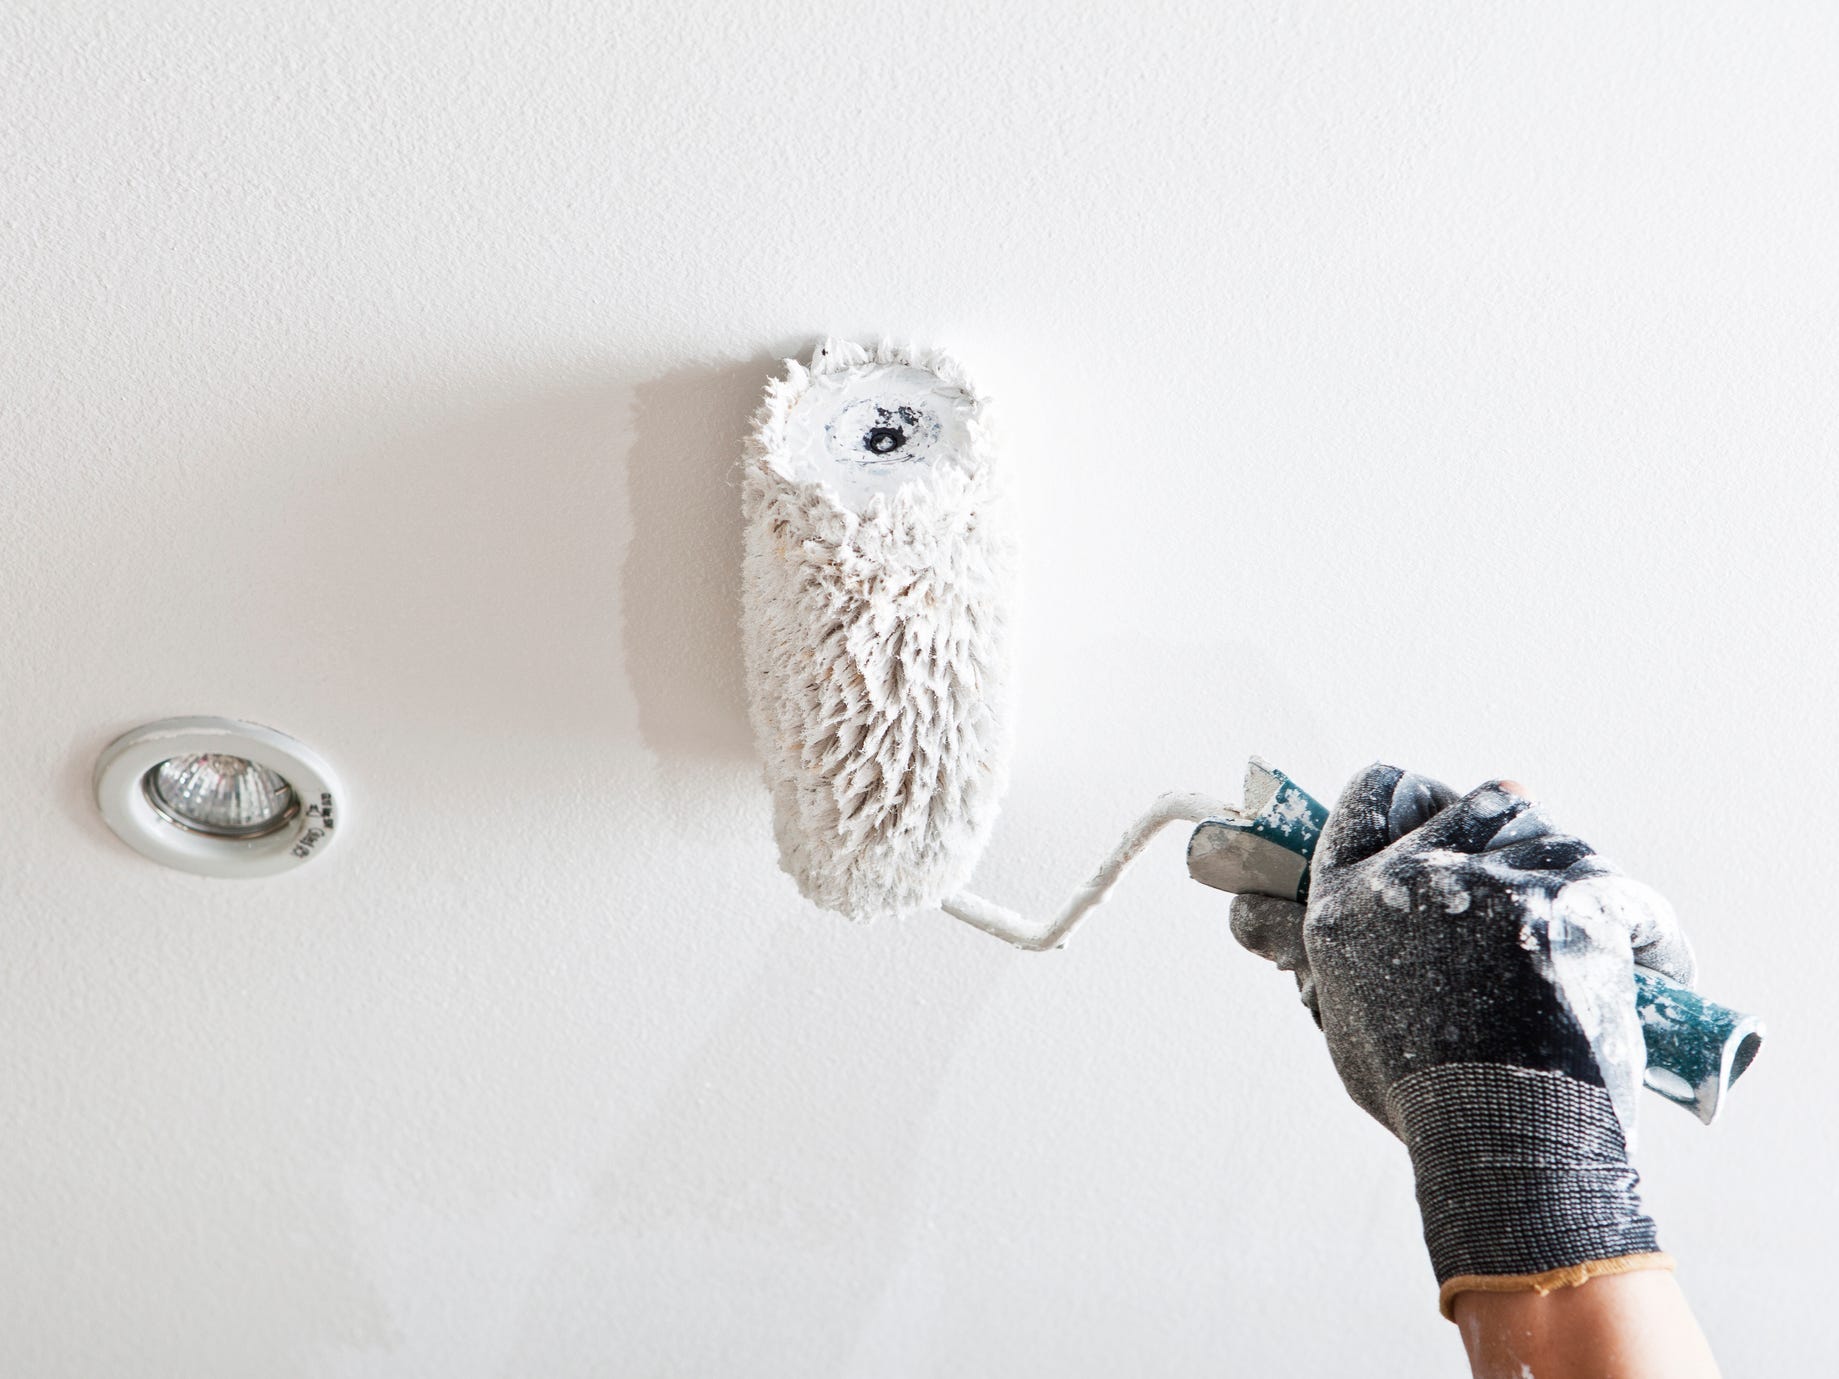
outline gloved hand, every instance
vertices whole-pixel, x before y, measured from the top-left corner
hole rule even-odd
[[[1690,984],[1692,955],[1666,902],[1557,829],[1515,786],[1493,781],[1460,798],[1441,782],[1376,764],[1350,782],[1329,818],[1314,857],[1309,905],[1248,894],[1233,902],[1232,929],[1240,944],[1294,973],[1352,1099],[1396,1133],[1411,1153],[1424,1228],[1445,1317],[1462,1291],[1550,1290],[1601,1274],[1671,1266],[1638,1199],[1630,1156],[1645,1050],[1635,1004],[1634,963]]]

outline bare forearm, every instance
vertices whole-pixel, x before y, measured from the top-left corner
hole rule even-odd
[[[1454,1310],[1475,1379],[1680,1379],[1718,1379],[1718,1369],[1704,1338],[1671,1272],[1647,1271],[1604,1277],[1546,1294],[1465,1292],[1455,1299]]]

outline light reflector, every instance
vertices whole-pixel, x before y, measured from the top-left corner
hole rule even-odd
[[[264,836],[285,825],[300,807],[292,785],[276,771],[243,757],[225,753],[187,754],[164,761],[144,778],[149,797],[157,809],[180,826],[217,837],[248,838]]]

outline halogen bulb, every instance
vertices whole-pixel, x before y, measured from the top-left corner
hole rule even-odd
[[[285,778],[267,767],[240,756],[218,753],[176,756],[160,763],[145,776],[146,795],[155,808],[175,824],[198,833],[229,839],[260,838],[281,828],[297,814],[299,805],[294,789]]]

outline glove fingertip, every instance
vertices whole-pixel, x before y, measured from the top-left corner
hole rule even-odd
[[[1230,927],[1236,941],[1248,951],[1277,963],[1293,950],[1300,951],[1304,906],[1294,901],[1260,894],[1242,894],[1234,898],[1230,912]]]

